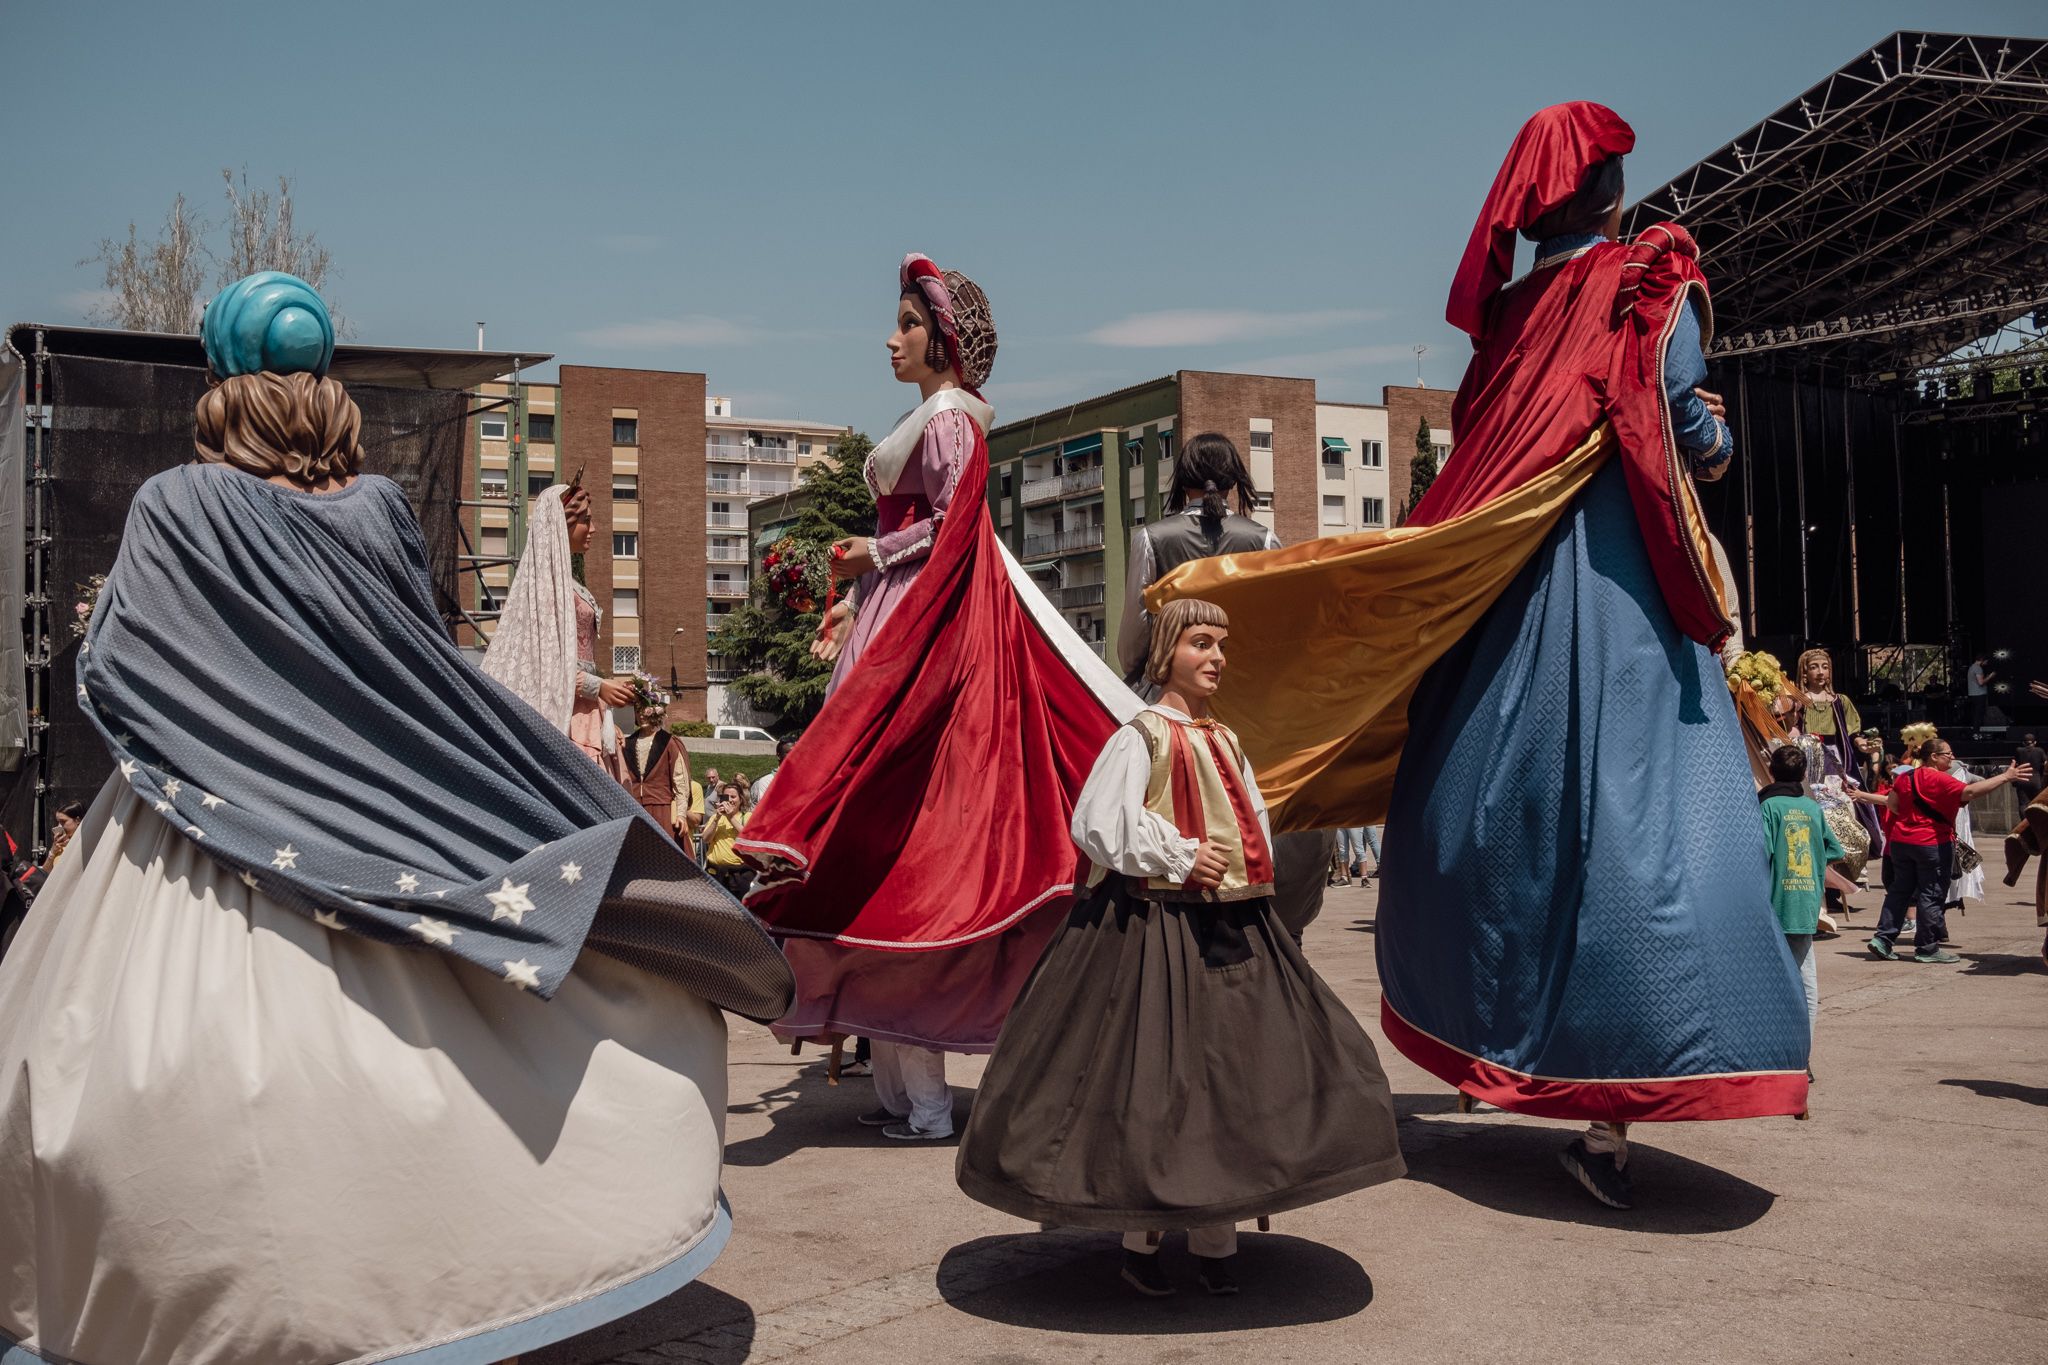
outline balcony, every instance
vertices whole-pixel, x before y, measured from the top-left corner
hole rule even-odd
[[[746,599],[750,587],[746,579],[727,579],[707,578],[707,595],[712,598],[725,599]]]
[[[1100,489],[1103,484],[1103,467],[1098,466],[1070,473],[1026,482],[1023,486],[1022,495],[1025,506],[1034,505],[1084,492]]]
[[[740,512],[707,512],[707,528],[715,530],[744,531],[748,528],[745,515]]]
[[[747,563],[748,553],[744,543],[727,545],[713,543],[707,547],[707,559],[716,562]]]
[[[796,464],[798,457],[795,448],[758,445],[746,445],[736,442],[707,442],[706,455],[708,460],[727,462],[750,463]]]
[[[1105,584],[1095,583],[1050,589],[1047,594],[1054,604],[1063,610],[1074,610],[1102,606],[1105,601]]]
[[[714,474],[707,478],[707,490],[711,495],[740,497],[750,500],[788,492],[797,485],[787,480],[735,479]]]
[[[715,634],[721,627],[724,621],[730,617],[731,613],[707,613],[707,633]]]
[[[1024,541],[1023,559],[1042,558],[1101,549],[1104,543],[1104,530],[1101,524],[1073,528],[1044,535],[1027,536]]]

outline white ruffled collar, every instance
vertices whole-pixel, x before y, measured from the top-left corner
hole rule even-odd
[[[883,493],[893,490],[929,422],[942,411],[959,410],[966,412],[985,435],[992,421],[993,409],[987,402],[962,389],[942,389],[905,416],[884,440],[874,447],[867,459],[866,472],[871,487]]]

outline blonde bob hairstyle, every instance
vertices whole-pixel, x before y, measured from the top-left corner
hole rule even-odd
[[[305,372],[286,374],[260,372],[234,376],[212,383],[195,408],[195,447],[201,461],[226,464],[263,478],[284,475],[296,484],[311,486],[355,476],[361,469],[360,412],[339,381]]]
[[[1169,679],[1173,655],[1182,635],[1188,630],[1198,626],[1229,628],[1229,618],[1221,607],[1202,599],[1182,598],[1167,603],[1153,622],[1150,649],[1144,674],[1152,684],[1164,686]]]

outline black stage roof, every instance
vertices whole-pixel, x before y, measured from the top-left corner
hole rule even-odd
[[[1623,226],[1630,235],[1658,220],[1677,220],[1697,238],[1712,289],[1718,334],[1708,354],[1728,357],[1794,349],[1846,373],[1891,379],[1938,360],[2048,303],[2048,39],[1898,31],[1629,209]]]
[[[552,359],[551,353],[447,350],[338,344],[329,373],[342,382],[394,388],[467,389]],[[203,368],[206,360],[197,334],[168,334],[18,322],[7,329],[6,343],[26,360],[32,359],[39,330],[47,350],[57,355]]]

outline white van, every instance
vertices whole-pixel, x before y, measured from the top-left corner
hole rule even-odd
[[[721,725],[714,728],[713,740],[722,741],[748,741],[774,743],[776,737],[760,727],[746,726]]]

